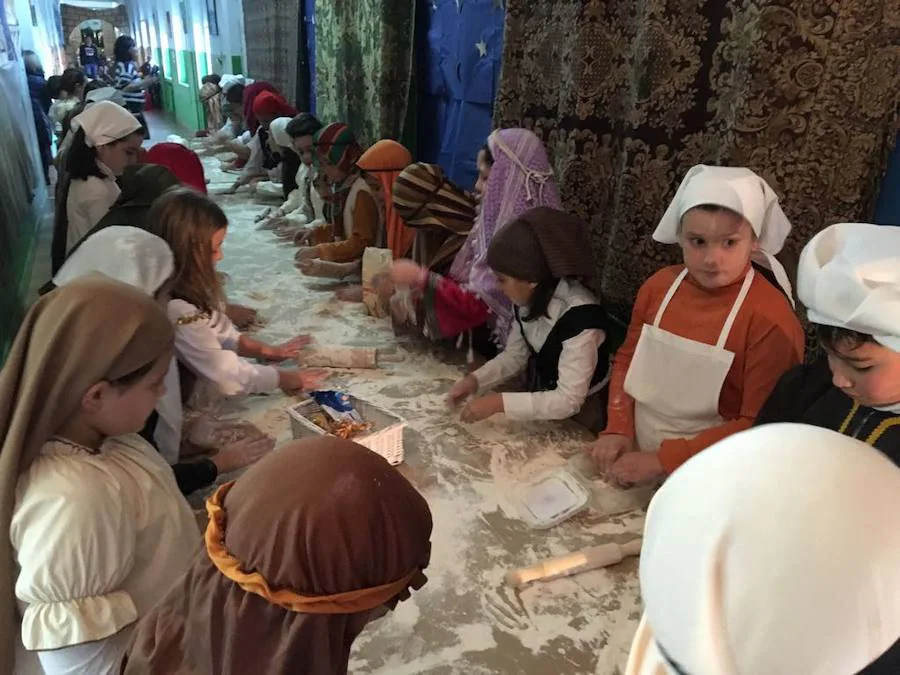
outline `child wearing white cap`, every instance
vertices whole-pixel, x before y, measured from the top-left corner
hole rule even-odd
[[[640,561],[640,586],[645,611],[633,643],[625,675],[894,675],[900,670],[900,474],[885,457],[858,441],[822,428],[796,424],[777,424],[733,435],[690,461],[659,490],[648,508]]]
[[[802,253],[798,274],[798,294],[816,328],[820,343],[827,356],[810,365],[799,366],[784,375],[761,411],[757,424],[777,422],[799,422],[832,429],[859,439],[883,452],[896,464],[900,465],[900,228],[858,223],[842,223],[827,228],[813,238]]]
[[[803,330],[793,311],[791,287],[784,270],[774,257],[781,249],[791,227],[773,190],[756,174],[745,168],[699,166],[690,169],[652,237],[658,242],[681,245],[685,264],[665,268],[650,278],[638,292],[626,341],[615,356],[610,385],[607,427],[591,450],[599,468],[623,486],[651,482],[671,473],[692,456],[725,437],[752,426],[760,409],[782,374],[801,362],[804,348]],[[752,263],[760,265],[776,281],[772,284]]]

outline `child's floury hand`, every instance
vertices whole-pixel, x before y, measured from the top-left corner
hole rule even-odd
[[[479,385],[474,375],[469,374],[454,384],[449,391],[447,397],[447,402],[450,407],[455,408],[469,397],[477,393]]]
[[[266,348],[264,353],[264,357],[273,362],[280,362],[296,357],[298,353],[312,342],[312,338],[308,335],[300,335],[280,345]]]
[[[468,403],[461,413],[460,418],[464,423],[473,423],[487,419],[497,414],[504,412],[502,395],[494,393],[474,399]]]

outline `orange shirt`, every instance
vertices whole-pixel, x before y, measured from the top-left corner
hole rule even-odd
[[[757,415],[782,374],[802,361],[805,344],[804,332],[790,304],[781,291],[757,272],[724,347],[736,355],[723,385],[719,400],[719,414],[726,422],[701,433],[693,439],[673,439],[665,441],[659,449],[659,458],[666,472],[670,473],[692,456],[729,435],[751,427]],[[660,270],[642,286],[637,297],[625,342],[614,357],[609,396],[607,434],[620,434],[634,439],[634,400],[624,392],[624,382],[644,324],[652,324],[667,291],[684,268],[679,265]],[[662,316],[660,328],[680,336],[711,345],[715,344],[742,286],[743,277],[727,287],[711,290],[702,288],[687,275]]]

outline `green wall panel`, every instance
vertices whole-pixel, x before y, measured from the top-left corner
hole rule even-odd
[[[234,55],[231,57],[232,65],[232,72],[236,74],[243,74],[242,65],[242,59],[240,55]]]

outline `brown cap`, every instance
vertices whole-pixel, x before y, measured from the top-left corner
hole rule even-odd
[[[579,277],[583,278],[592,277],[595,271],[590,239],[586,225],[582,220],[566,212],[546,207],[538,207],[527,212],[505,225],[495,234],[488,251],[487,260],[489,265],[495,272],[517,279],[536,283],[553,278]]]

